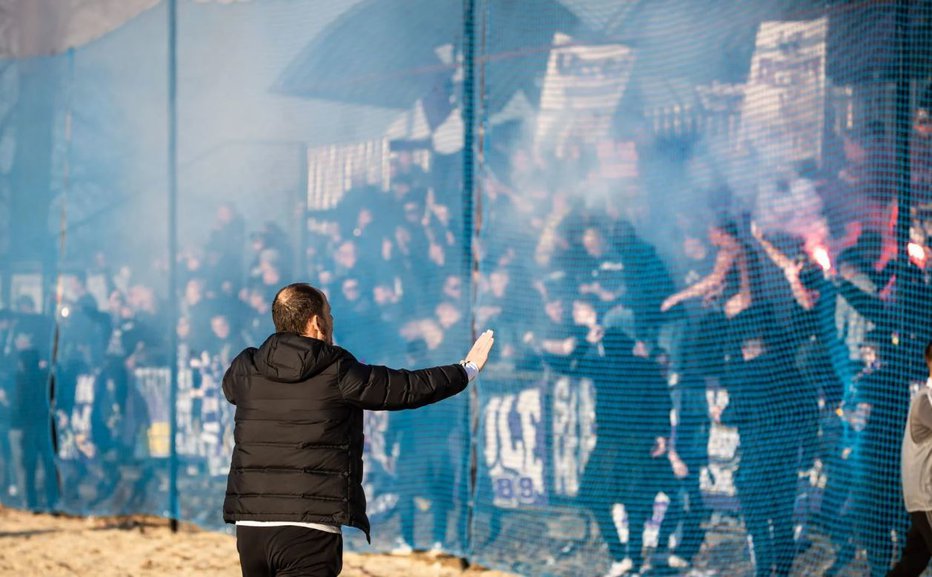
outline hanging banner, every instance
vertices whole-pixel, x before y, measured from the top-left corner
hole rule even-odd
[[[538,506],[546,505],[547,497],[544,481],[546,444],[544,430],[542,391],[538,386],[507,394],[490,396],[483,409],[484,417],[484,440],[483,453],[493,493],[493,505],[502,508],[516,508],[529,505]]]
[[[542,91],[535,138],[536,147],[556,150],[557,156],[561,157],[569,144],[593,144],[605,140],[609,135],[612,119],[629,81],[634,62],[634,53],[630,47],[616,44],[575,46],[571,37],[561,33],[555,33]]]
[[[171,381],[171,370],[165,366],[156,368],[138,368],[134,370],[133,375],[134,384],[145,405],[140,422],[136,423],[136,427],[145,427],[145,443],[150,457],[165,458],[170,456],[169,430],[170,408],[168,401],[170,393]]]
[[[232,451],[235,407],[224,399],[221,384],[224,368],[205,359],[203,362],[195,362],[193,368],[179,371],[179,383],[177,397],[177,422],[176,447],[179,455],[185,457],[188,462],[200,464],[210,477],[222,477],[228,473]]]
[[[327,210],[336,206],[347,191],[356,186],[376,186],[384,190],[388,190],[390,174],[390,147],[387,139],[379,139],[349,144],[337,144],[308,148],[307,153],[308,184],[307,199],[307,208],[311,211]]]
[[[552,440],[554,487],[555,493],[569,497],[577,496],[588,460],[596,445],[594,384],[590,378],[574,379],[562,375],[554,382],[552,416],[553,436]]]
[[[758,32],[749,81],[747,85],[742,115],[741,141],[745,148],[749,148],[759,156],[772,157],[778,163],[790,163],[812,158],[821,163],[824,117],[827,18],[823,17],[809,21],[763,22]]]
[[[55,409],[56,427],[58,438],[57,448],[58,458],[64,461],[95,459],[98,453],[98,447],[93,433],[92,416],[94,409],[98,374],[79,374],[74,381],[74,399],[69,403],[59,401]]]

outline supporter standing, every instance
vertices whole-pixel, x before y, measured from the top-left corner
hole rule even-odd
[[[362,484],[363,410],[395,410],[417,408],[460,393],[484,366],[494,341],[490,330],[482,334],[462,363],[413,371],[361,364],[347,351],[332,344],[333,319],[327,299],[319,290],[306,284],[291,284],[278,292],[271,308],[277,331],[258,348],[247,348],[234,360],[223,379],[224,394],[237,408],[234,446],[223,519],[237,525],[237,546],[244,576],[278,575],[285,570],[321,575],[338,575],[342,568],[342,525],[354,526],[370,535]]]
[[[918,577],[926,570],[932,555],[932,486],[927,479],[932,472],[932,342],[925,347],[924,357],[930,376],[927,382],[913,395],[903,436],[901,454],[901,474],[903,495],[911,523],[904,548],[896,565],[887,573],[887,577]]]

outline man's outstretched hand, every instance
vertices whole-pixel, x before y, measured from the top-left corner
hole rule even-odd
[[[492,330],[485,330],[477,339],[465,359],[465,361],[474,363],[480,371],[486,362],[490,351],[494,343],[494,334]]]

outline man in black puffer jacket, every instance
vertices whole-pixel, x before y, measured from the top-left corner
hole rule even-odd
[[[349,352],[332,344],[333,320],[326,297],[314,287],[300,283],[281,288],[274,300],[271,313],[277,331],[258,348],[247,348],[234,359],[223,380],[223,391],[228,401],[236,405],[234,447],[224,507],[224,521],[237,524],[237,545],[244,577],[265,576],[338,576],[342,567],[342,525],[357,527],[370,536],[363,485],[363,410],[398,410],[415,408],[434,403],[461,392],[483,367],[494,340],[490,330],[480,336],[462,363],[411,371],[361,364]]]

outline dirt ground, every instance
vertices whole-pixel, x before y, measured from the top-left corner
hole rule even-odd
[[[202,531],[185,525],[176,534],[170,531],[167,521],[148,517],[116,518],[86,518],[58,517],[0,508],[0,576],[33,577],[64,577],[81,576],[110,577],[186,576],[211,577],[240,577],[234,538],[228,535]],[[450,557],[365,555],[347,553],[344,558],[344,577],[513,577],[509,574],[473,567],[465,569],[463,561]]]

